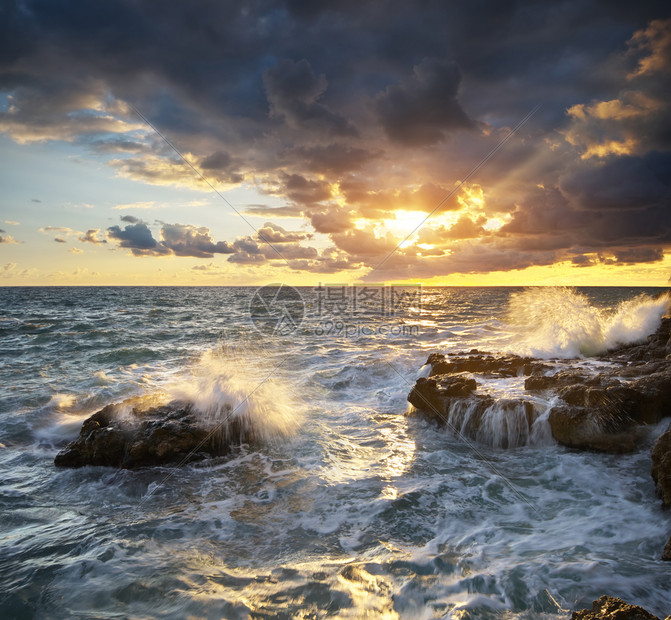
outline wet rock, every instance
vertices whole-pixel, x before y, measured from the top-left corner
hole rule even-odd
[[[87,465],[130,468],[188,462],[212,456],[224,455],[229,452],[231,441],[248,441],[252,438],[234,421],[226,425],[225,429],[214,432],[205,425],[189,403],[175,401],[165,405],[144,409],[114,404],[107,406],[87,419],[83,424],[79,436],[56,455],[54,462],[58,467],[81,467]]]
[[[661,559],[664,561],[671,561],[671,537],[670,537],[665,546],[662,555]]]
[[[451,397],[464,398],[469,396],[477,389],[477,384],[475,380],[459,376],[441,376],[439,377],[419,378],[408,396],[408,401],[414,406],[419,409],[434,409],[443,412],[446,399]]]
[[[643,410],[638,418],[641,422],[651,424],[656,424],[665,417],[671,415],[671,369],[666,361],[664,367],[657,371],[648,365],[645,369],[644,375],[637,379],[632,383],[632,387],[640,393],[643,397],[642,404]]]
[[[581,407],[558,406],[551,409],[548,419],[553,437],[558,443],[571,448],[611,453],[627,453],[632,452],[639,448],[647,435],[647,429],[628,419],[619,419],[603,418],[591,411]]]
[[[489,374],[504,377],[511,377],[538,374],[550,368],[541,362],[530,358],[511,355],[496,357],[489,354],[485,354],[477,350],[473,350],[467,354],[459,354],[447,356],[437,353],[430,354],[426,363],[431,366],[431,376],[464,372]]]
[[[440,426],[448,426],[456,435],[462,435],[499,448],[515,447],[527,443],[536,414],[532,403],[521,399],[495,399],[489,395],[476,393],[477,384],[474,380],[463,375],[442,375],[435,377],[419,378],[408,396],[408,400],[416,409],[407,415],[419,415],[434,422]]]
[[[601,596],[598,600],[593,602],[591,611],[587,609],[573,612],[572,616],[572,620],[660,620],[658,617],[648,612],[644,609],[638,606],[629,604],[618,598],[606,596]]]
[[[597,377],[589,377],[575,370],[564,370],[552,375],[530,375],[525,381],[524,386],[526,390],[531,391],[556,390],[560,388],[574,385],[577,383],[587,386],[592,385],[596,385],[600,382]]]
[[[671,425],[659,438],[655,444],[652,451],[652,463],[651,474],[654,481],[657,494],[661,498],[663,506],[667,507],[671,507]],[[671,553],[671,548],[668,542],[665,551]]]
[[[462,376],[452,376],[444,375],[439,377],[419,378],[408,396],[408,401],[415,407],[423,412],[425,416],[441,425],[446,423],[451,405],[457,400],[463,400],[473,395],[477,388],[476,380]],[[471,400],[483,407],[493,402],[489,396],[477,395]]]
[[[433,352],[426,361],[431,367],[430,378],[419,380],[409,396],[409,402],[432,418],[445,417],[452,406],[445,397],[454,396],[471,399],[476,409],[489,406],[482,395],[469,393],[466,383],[468,374],[487,375],[494,377],[525,377],[524,388],[530,392],[543,392],[556,395],[562,400],[550,411],[549,422],[553,437],[560,443],[572,448],[621,453],[634,451],[642,446],[647,434],[645,426],[658,423],[662,418],[671,414],[671,365],[666,358],[671,348],[671,318],[664,318],[657,332],[649,337],[645,343],[623,346],[600,357],[606,363],[599,372],[587,375],[583,366],[568,367],[554,373],[549,365],[534,359],[511,355],[495,356],[476,350],[465,353],[445,355]]]

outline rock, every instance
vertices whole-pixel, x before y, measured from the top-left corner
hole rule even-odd
[[[417,410],[411,411],[406,415],[420,415],[442,426],[448,426],[456,435],[463,435],[495,447],[505,448],[524,445],[528,440],[535,417],[535,411],[532,403],[521,399],[495,399],[485,394],[478,394],[476,380],[460,375],[444,375],[418,379],[415,385],[408,396],[408,400]]]
[[[542,373],[543,371],[550,370],[548,366],[537,360],[530,358],[511,355],[496,357],[489,354],[485,354],[477,350],[472,350],[467,354],[461,353],[447,357],[443,354],[435,353],[430,354],[426,363],[431,365],[431,375],[453,374],[462,372],[491,374],[506,377],[511,377]]]
[[[661,559],[664,561],[671,561],[671,536],[665,545]]]
[[[551,409],[548,419],[553,437],[558,443],[571,448],[611,453],[631,453],[641,446],[649,430],[631,421],[627,422],[620,421],[615,426],[612,420],[607,419],[604,424],[600,423],[598,416],[584,408],[578,407],[558,406]]]
[[[618,598],[606,596],[601,596],[597,601],[592,602],[592,609],[572,612],[572,620],[660,620],[660,619],[639,606],[629,604]]]
[[[463,399],[472,395],[477,387],[476,381],[462,376],[438,376],[440,377],[419,378],[408,396],[408,401],[415,407],[425,413],[427,417],[442,425],[446,423],[451,403],[456,399]],[[478,400],[492,401],[487,397],[483,397]]]
[[[434,408],[442,411],[445,397],[467,397],[476,390],[477,384],[475,380],[459,376],[454,377],[450,376],[442,376],[438,378],[433,377],[425,378],[419,378],[408,396],[408,400],[411,404],[419,409],[427,409]]]
[[[655,444],[652,451],[652,463],[651,474],[654,481],[657,494],[661,498],[663,506],[667,507],[671,507],[671,424],[664,433],[659,438]],[[669,543],[666,547],[669,548]],[[671,553],[671,548],[668,552]]]
[[[644,375],[637,379],[632,383],[632,387],[644,396],[642,403],[643,411],[638,417],[643,423],[656,424],[665,417],[671,414],[671,369],[668,362],[665,362],[664,366],[658,370],[656,366],[651,364],[646,365]]]
[[[563,370],[553,375],[532,375],[527,378],[524,385],[525,389],[530,391],[537,390],[544,390],[557,389],[578,384],[587,386],[592,385],[598,385],[599,381],[598,377],[589,377],[575,370]]]
[[[165,405],[143,409],[113,404],[90,416],[83,424],[79,436],[56,455],[54,462],[58,467],[79,467],[87,465],[128,468],[186,462],[213,456],[223,455],[229,452],[231,439],[239,442],[251,440],[251,434],[234,421],[229,423],[221,430],[214,432],[206,426],[189,403],[175,401]]]
[[[671,413],[671,365],[666,358],[671,337],[671,318],[664,318],[657,332],[649,337],[646,343],[623,346],[600,357],[605,362],[597,373],[589,374],[581,364],[550,374],[556,368],[534,359],[512,355],[494,356],[478,350],[446,355],[432,352],[427,361],[431,368],[430,377],[419,379],[407,399],[428,417],[442,424],[458,404],[454,399],[468,399],[468,403],[459,404],[461,408],[469,407],[468,423],[472,429],[477,423],[479,415],[492,406],[491,398],[476,392],[476,384],[469,374],[497,377],[525,377],[524,388],[530,392],[545,392],[561,398],[549,414],[550,429],[556,441],[571,448],[620,453],[629,452],[641,448],[647,435],[647,425],[655,424]],[[517,399],[518,405],[525,399]]]

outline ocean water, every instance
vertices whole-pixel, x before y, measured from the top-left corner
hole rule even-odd
[[[659,560],[671,523],[654,494],[649,451],[617,456],[570,451],[553,443],[543,412],[552,404],[535,399],[539,417],[531,432],[499,445],[514,425],[502,424],[498,410],[481,436],[467,440],[407,413],[406,397],[430,353],[480,350],[526,354],[595,371],[604,363],[589,357],[619,343],[643,340],[655,329],[669,302],[662,289],[612,288],[568,289],[463,288],[379,289],[372,287],[256,291],[252,288],[3,288],[0,296],[0,618],[438,618],[483,619],[566,618],[602,594],[617,595],[662,617],[671,613],[671,564]],[[53,456],[78,434],[83,419],[107,404],[133,397],[150,400],[184,397],[194,400],[206,423],[216,425],[230,409],[253,427],[259,441],[237,448],[230,457],[206,460],[179,468],[159,467],[130,471],[96,467],[56,469]],[[481,388],[502,399],[522,393],[522,378],[486,382]],[[652,431],[651,442],[666,425]]]

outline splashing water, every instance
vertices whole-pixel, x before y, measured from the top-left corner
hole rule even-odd
[[[669,310],[671,299],[668,294],[654,298],[644,295],[623,302],[611,313],[592,305],[586,296],[570,288],[558,287],[531,289],[511,295],[507,320],[513,332],[511,342],[507,348],[510,352],[542,358],[568,358],[597,355],[623,344],[631,344],[642,341],[659,327],[662,316]]]
[[[293,434],[299,425],[301,416],[299,406],[290,399],[285,386],[274,378],[269,378],[258,369],[246,368],[244,362],[218,351],[206,351],[185,378],[165,388],[166,395],[174,400],[182,400],[193,404],[194,409],[202,416],[204,423],[219,430],[223,436],[228,436],[233,428],[264,441],[268,441]]]

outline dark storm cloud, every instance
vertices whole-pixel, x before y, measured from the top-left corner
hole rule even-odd
[[[671,186],[661,180],[643,158],[621,157],[603,164],[597,164],[560,179],[560,189],[567,195],[582,209],[592,210],[643,209],[647,207],[668,203],[671,199]],[[666,157],[667,165],[671,166],[671,155]]]
[[[615,258],[617,263],[630,264],[634,264],[644,262],[654,262],[662,260],[664,255],[662,248],[649,248],[641,247],[615,251]]]
[[[244,177],[238,171],[238,164],[227,152],[221,151],[216,151],[200,161],[200,169],[205,172],[213,173],[218,179],[227,181],[231,183],[240,183]]]
[[[264,72],[263,78],[272,116],[283,119],[294,128],[304,127],[316,131],[323,131],[336,136],[357,135],[357,130],[348,120],[330,110],[318,100],[325,91],[328,85],[324,74],[316,76],[307,60],[303,59],[297,62],[287,59],[283,59],[273,67]]]
[[[159,245],[153,237],[152,233],[146,223],[139,221],[135,223],[126,225],[122,230],[118,225],[107,228],[108,237],[118,242],[119,247],[130,249],[134,255],[138,256],[147,255],[165,255],[170,253],[168,249]]]
[[[223,241],[215,242],[208,228],[195,226],[187,224],[171,224],[163,223],[160,232],[160,241],[155,239],[150,229],[146,223],[132,216],[122,216],[122,221],[134,221],[122,229],[118,226],[108,227],[107,232],[108,238],[116,241],[121,248],[129,248],[134,256],[174,256],[204,258],[211,258],[216,254],[231,254],[236,251],[230,243]]]
[[[282,173],[280,176],[281,187],[278,193],[286,196],[295,203],[308,207],[312,206],[317,203],[327,200],[331,197],[331,192],[329,188],[329,184],[325,181],[308,179],[301,175],[297,174],[290,174]]]
[[[457,129],[469,129],[474,127],[474,123],[463,110],[456,98],[461,78],[461,72],[455,62],[429,58],[414,67],[412,77],[400,84],[389,86],[376,102],[376,110],[383,128],[391,139],[405,145],[417,146],[434,144],[444,138],[447,132]]]
[[[359,169],[366,164],[376,159],[381,154],[362,148],[355,147],[340,143],[333,143],[325,146],[298,147],[283,154],[283,159],[291,161],[300,161],[303,168],[311,172],[340,175],[350,171]]]

